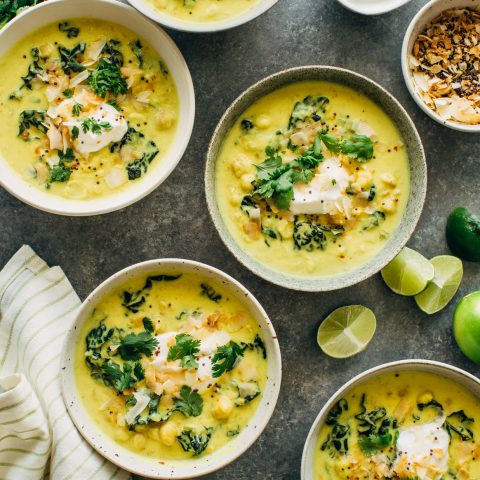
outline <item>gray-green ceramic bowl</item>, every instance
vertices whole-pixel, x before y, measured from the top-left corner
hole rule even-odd
[[[341,387],[328,401],[322,408],[314,422],[310,430],[305,443],[302,457],[301,474],[301,480],[313,480],[316,478],[314,474],[314,459],[316,451],[317,440],[322,429],[327,416],[333,406],[352,389],[365,382],[381,375],[391,373],[395,373],[422,372],[434,374],[448,379],[464,387],[480,399],[480,380],[467,372],[451,365],[444,363],[428,360],[407,359],[399,361],[390,362],[368,370],[358,375]]]
[[[325,291],[334,290],[350,286],[368,278],[380,270],[398,254],[412,234],[420,217],[425,199],[427,182],[427,171],[424,151],[421,140],[412,121],[400,103],[382,87],[366,77],[348,70],[330,66],[306,66],[285,70],[270,76],[253,85],[239,96],[227,110],[219,122],[213,134],[207,154],[205,177],[205,185],[208,208],[216,228],[225,244],[237,259],[255,274],[275,284],[291,289],[303,291]],[[410,163],[410,193],[406,209],[399,226],[380,252],[366,263],[357,268],[344,273],[331,276],[311,277],[290,275],[268,267],[245,252],[236,241],[226,226],[217,204],[215,175],[217,159],[224,139],[235,122],[249,106],[262,97],[273,91],[292,83],[312,80],[330,81],[348,86],[370,98],[386,112],[400,131],[408,152]]]

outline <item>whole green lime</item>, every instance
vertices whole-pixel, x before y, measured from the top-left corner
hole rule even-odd
[[[480,219],[476,216],[468,209],[464,207],[457,207],[452,211],[447,220],[446,233],[447,243],[454,254],[468,261],[480,262]]]
[[[480,291],[476,291],[464,297],[457,306],[454,313],[453,324],[454,336],[459,347],[466,356],[476,363],[480,365]]]

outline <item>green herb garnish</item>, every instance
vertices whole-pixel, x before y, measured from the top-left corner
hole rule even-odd
[[[123,360],[140,360],[142,354],[148,357],[152,356],[153,352],[158,344],[158,340],[152,336],[150,332],[146,331],[137,334],[131,333],[122,338],[118,347],[117,351]]]
[[[191,389],[191,387],[185,385],[181,387],[180,394],[180,398],[174,398],[175,407],[175,411],[181,412],[183,415],[188,416],[197,417],[202,413],[203,407],[203,400],[201,396],[196,392]]]
[[[58,28],[61,32],[65,33],[68,38],[77,38],[80,32],[80,29],[76,27],[70,26],[69,22],[62,22],[58,24]]]
[[[218,347],[216,352],[212,359],[212,367],[213,377],[216,378],[220,377],[223,374],[232,370],[235,366],[239,358],[244,356],[244,350],[241,345],[231,340],[229,343],[223,346]]]
[[[182,367],[190,369],[198,369],[198,364],[195,356],[200,350],[200,340],[194,338],[188,334],[182,333],[175,336],[176,343],[170,347],[167,358],[168,361],[180,360],[180,363]]]
[[[125,78],[121,74],[120,70],[117,64],[101,58],[98,65],[97,69],[91,72],[88,81],[95,94],[101,97],[105,97],[108,92],[115,96],[126,93],[128,88]]]

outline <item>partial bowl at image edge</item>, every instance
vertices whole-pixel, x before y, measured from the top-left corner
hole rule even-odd
[[[280,391],[282,372],[281,356],[279,344],[274,328],[266,312],[252,293],[236,280],[221,270],[196,261],[172,258],[147,261],[130,266],[116,273],[104,281],[85,299],[80,308],[65,341],[62,354],[61,388],[67,410],[78,431],[95,450],[116,465],[135,474],[158,479],[189,479],[208,474],[223,468],[238,458],[253,445],[266,427],[275,409]],[[129,280],[162,271],[167,272],[191,273],[204,276],[223,285],[241,300],[260,326],[268,352],[268,371],[266,388],[254,415],[242,432],[217,452],[195,459],[193,466],[191,461],[165,461],[161,464],[154,460],[128,450],[115,442],[98,428],[86,410],[77,392],[74,375],[74,352],[82,326],[101,299]]]
[[[394,258],[405,245],[413,233],[421,214],[426,197],[427,181],[427,169],[425,155],[421,139],[412,120],[399,102],[384,88],[367,77],[349,70],[331,66],[305,66],[288,69],[269,76],[251,86],[236,98],[226,111],[218,123],[212,136],[206,156],[205,177],[205,191],[209,212],[216,228],[223,242],[237,260],[256,275],[272,283],[292,290],[316,292],[336,290],[356,284],[367,279],[378,272]],[[361,267],[334,276],[304,277],[290,275],[270,268],[243,251],[226,226],[217,204],[215,175],[217,158],[221,150],[223,141],[235,122],[244,111],[256,101],[275,90],[293,83],[304,81],[328,81],[345,85],[367,96],[386,112],[399,130],[407,148],[410,167],[410,192],[406,209],[400,224],[380,252]]]
[[[387,373],[408,372],[425,372],[438,375],[447,378],[456,383],[460,384],[480,399],[480,380],[473,375],[457,367],[444,363],[430,360],[414,359],[407,359],[405,360],[395,361],[383,364],[365,371],[356,376],[341,387],[335,392],[323,406],[314,421],[310,429],[305,442],[302,456],[301,471],[301,480],[314,480],[313,463],[318,437],[323,426],[326,418],[331,409],[335,404],[339,400],[352,389],[373,378]]]
[[[134,32],[149,42],[155,49],[169,69],[178,92],[179,102],[179,115],[177,131],[169,151],[158,167],[153,170],[134,186],[112,196],[90,200],[69,200],[55,195],[51,195],[28,183],[10,167],[5,159],[0,158],[0,185],[24,203],[50,213],[69,216],[88,216],[108,213],[128,206],[144,198],[164,182],[180,161],[187,147],[192,133],[195,114],[195,101],[193,83],[188,67],[180,51],[170,37],[158,26],[131,7],[115,0],[49,0],[27,9],[21,13],[0,31],[0,56],[4,54],[32,31],[32,24],[37,30],[56,21],[74,18],[92,18],[116,23]]]
[[[157,9],[147,0],[127,0],[130,4],[146,16],[165,27],[192,33],[210,33],[232,29],[251,21],[263,14],[276,4],[279,0],[261,0],[255,5],[241,14],[225,20],[208,22],[188,22],[174,17],[174,16],[162,13]]]

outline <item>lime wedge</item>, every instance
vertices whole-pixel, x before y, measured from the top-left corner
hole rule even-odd
[[[427,285],[426,289],[419,294],[415,296],[415,300],[420,309],[427,314],[433,314],[443,309],[451,300],[457,291],[461,282],[463,275],[463,268],[462,261],[456,257],[447,255],[434,257],[431,261],[435,272],[433,280]]]
[[[423,255],[405,246],[394,260],[381,270],[381,274],[388,287],[395,293],[406,296],[413,296],[418,294],[424,290],[429,282],[434,278],[434,268],[430,261],[426,259]]]
[[[338,308],[325,318],[322,322],[318,330],[317,339],[319,345],[323,352],[332,357],[337,358],[345,358],[350,357],[364,350],[372,339],[376,329],[376,318],[373,312],[367,307],[360,305],[352,305]]]

